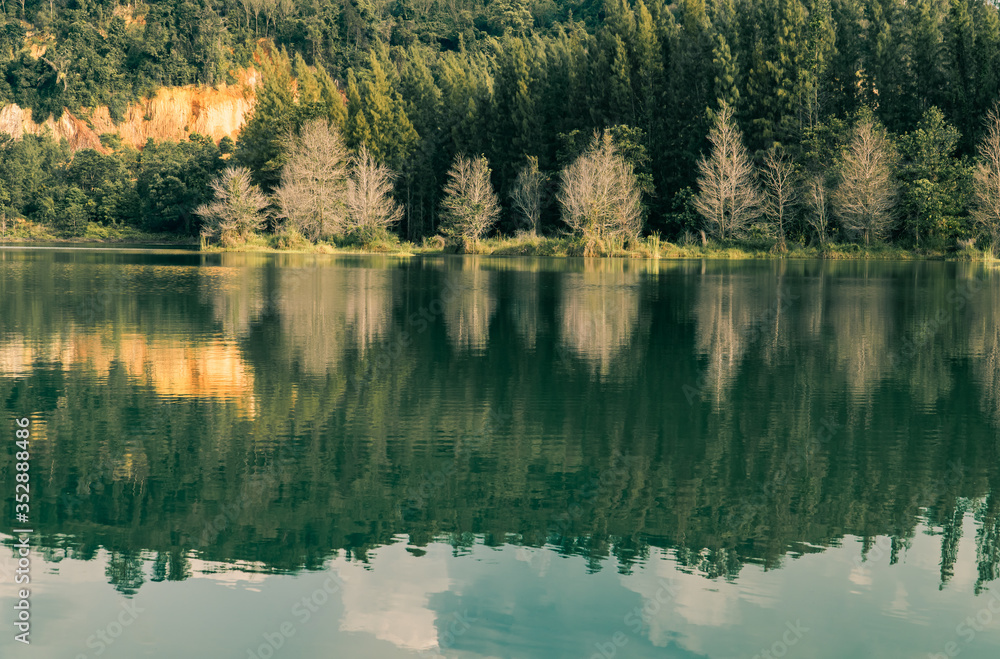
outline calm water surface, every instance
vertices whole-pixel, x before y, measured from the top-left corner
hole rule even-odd
[[[644,659],[654,657],[862,657],[1000,657],[1000,272],[979,264],[826,262],[677,262],[203,254],[191,252],[0,249],[0,405],[4,410],[0,481],[13,493],[15,417],[32,419],[32,645],[13,641],[13,538],[3,534],[0,655],[39,658],[252,658],[383,657]],[[14,501],[3,494],[3,529],[10,531]]]

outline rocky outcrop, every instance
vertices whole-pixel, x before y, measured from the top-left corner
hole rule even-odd
[[[162,88],[153,96],[128,106],[121,122],[114,122],[107,107],[101,106],[76,116],[66,108],[58,119],[50,118],[40,124],[33,121],[30,110],[13,104],[0,108],[0,131],[19,139],[25,134],[50,134],[56,139],[66,139],[74,150],[89,148],[105,151],[98,136],[105,133],[117,134],[125,144],[140,148],[150,139],[180,141],[195,133],[209,136],[216,142],[227,136],[235,139],[253,106],[260,76],[254,68],[241,71],[235,84],[212,87],[191,86]]]
[[[26,134],[33,134],[38,135],[48,133],[57,139],[65,138],[73,149],[95,148],[103,151],[98,136],[86,123],[67,111],[63,112],[62,116],[57,119],[50,118],[40,124],[33,121],[30,109],[25,109],[15,104],[11,104],[0,109],[0,132],[6,133],[16,139],[20,139]]]

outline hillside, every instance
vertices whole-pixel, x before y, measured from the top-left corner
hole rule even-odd
[[[253,107],[255,86],[260,83],[257,71],[251,68],[238,72],[236,84],[213,87],[192,85],[160,88],[152,96],[129,104],[118,122],[113,120],[107,105],[81,109],[75,114],[65,107],[57,119],[51,115],[40,123],[35,121],[30,110],[13,103],[0,108],[0,131],[18,140],[25,135],[49,135],[57,141],[65,139],[73,150],[89,148],[105,153],[109,151],[100,141],[101,134],[113,134],[121,138],[123,144],[140,149],[148,141],[185,141],[193,134],[205,135],[217,143],[225,136],[235,140]]]
[[[688,243],[702,231],[722,242],[735,240],[781,251],[786,243],[885,242],[924,250],[1000,244],[1000,219],[985,216],[992,164],[983,161],[1000,89],[1000,13],[992,0],[678,0],[414,0],[296,4],[281,0],[165,0],[142,2],[57,0],[0,7],[0,129],[17,138],[1,145],[0,203],[7,213],[74,233],[93,222],[193,234],[206,227],[196,209],[214,198],[210,186],[228,166],[242,167],[263,196],[276,192],[293,154],[290,137],[311,121],[325,120],[349,156],[364,150],[388,170],[399,211],[384,215],[400,237],[414,239],[455,231],[443,199],[459,155],[482,155],[498,207],[483,234],[574,231],[589,254],[650,233]],[[573,219],[562,188],[571,163],[597,163],[593,135],[607,130],[606,161],[626,172],[628,203],[605,206],[630,209],[626,230],[588,232],[606,221]],[[740,187],[754,200],[745,216],[715,218],[707,203],[711,182],[699,161],[717,151],[720,129],[747,150]],[[348,241],[348,232],[332,214],[315,226],[270,195],[247,229],[324,241]],[[768,154],[788,165],[790,192],[778,213],[770,202]],[[848,202],[853,194],[877,184],[878,204],[855,211]],[[875,170],[850,155],[860,140],[877,145]],[[526,181],[535,181],[527,206],[513,197]],[[453,246],[468,249],[479,237],[465,237]],[[876,179],[852,174],[878,170]],[[343,178],[328,189],[347,189]]]

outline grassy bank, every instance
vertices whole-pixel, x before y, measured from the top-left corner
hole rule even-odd
[[[960,250],[917,250],[882,244],[868,246],[846,243],[830,243],[820,246],[811,246],[789,243],[784,250],[777,249],[773,244],[754,244],[736,241],[722,242],[710,241],[706,244],[674,244],[652,236],[632,242],[588,240],[573,236],[547,237],[522,235],[515,237],[496,237],[479,242],[468,252],[479,254],[498,256],[540,256],[573,257],[585,256],[631,258],[694,259],[839,259],[904,260],[992,260],[989,254],[971,247]],[[445,252],[441,245],[426,243],[422,246],[415,248],[415,252],[424,254]]]
[[[821,246],[789,243],[784,251],[771,244],[758,244],[736,241],[676,244],[651,236],[635,241],[607,240],[589,240],[575,236],[539,236],[526,234],[492,237],[458,249],[449,245],[439,236],[426,239],[419,245],[392,236],[365,244],[346,242],[312,242],[300,236],[287,234],[257,234],[236,245],[225,246],[202,244],[202,252],[281,252],[335,254],[379,254],[401,256],[454,254],[471,254],[493,256],[598,257],[654,259],[710,259],[733,260],[785,258],[796,259],[946,260],[994,260],[989,252],[971,247],[947,250],[918,250],[883,244],[866,246],[850,243],[828,243]],[[1,238],[0,242],[17,243],[66,243],[197,245],[199,239],[173,234],[154,234],[127,227],[113,228],[91,223],[83,235],[68,237],[39,224],[23,221]]]
[[[197,245],[197,239],[172,233],[150,233],[130,227],[110,227],[94,223],[89,223],[83,234],[68,236],[47,226],[22,219],[0,235],[0,242],[22,244],[45,243],[84,244],[89,243],[118,244],[190,245]]]
[[[411,256],[419,249],[412,243],[400,240],[394,235],[365,244],[324,241],[312,242],[299,235],[292,233],[283,233],[279,234],[256,234],[236,244],[225,245],[201,243],[201,250],[205,252],[270,252],[336,254],[375,254]]]

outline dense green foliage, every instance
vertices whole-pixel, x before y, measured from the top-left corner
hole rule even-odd
[[[113,226],[132,226],[154,231],[166,231],[192,234],[199,225],[193,210],[211,196],[210,184],[224,165],[220,148],[207,138],[196,136],[186,142],[149,142],[141,151],[120,146],[108,154],[102,154],[92,149],[72,153],[65,143],[56,143],[50,138],[27,135],[16,141],[0,136],[0,185],[10,193],[10,209],[13,213],[62,229],[70,235],[79,234],[88,221]]]
[[[341,124],[349,147],[367,146],[374,157],[398,172],[397,195],[405,211],[400,233],[411,240],[437,232],[447,168],[458,154],[487,156],[504,212],[496,229],[511,234],[520,222],[509,201],[516,175],[528,156],[535,157],[550,183],[544,196],[540,230],[562,230],[555,192],[559,172],[581,152],[596,129],[612,128],[621,153],[634,165],[648,213],[645,229],[672,239],[702,227],[690,204],[698,159],[706,152],[708,131],[722,104],[730,104],[758,167],[771,146],[781,144],[806,180],[821,174],[831,188],[838,184],[840,160],[858,115],[872,114],[893,144],[899,190],[887,238],[903,245],[942,248],[976,235],[969,218],[971,160],[1000,86],[1000,13],[990,0],[682,0],[669,6],[662,0],[462,0],[446,3],[424,0],[356,4],[339,0],[294,5],[276,0],[169,0],[133,5],[73,0],[62,3],[6,4],[6,24],[0,35],[0,99],[30,107],[38,118],[69,108],[106,104],[117,117],[126,105],[160,85],[221,83],[256,58],[267,73],[256,110],[239,137],[235,157],[265,189],[274,188],[284,162],[284,136],[311,117],[324,116]],[[191,210],[202,201],[222,162],[209,144],[157,145],[154,157],[118,148],[109,156],[77,155],[102,164],[99,185],[83,186],[70,177],[72,154],[43,139],[26,146],[6,145],[2,181],[14,213],[71,230],[84,220],[196,232]],[[794,209],[785,232],[791,241],[815,241],[805,202]],[[832,221],[829,238],[843,239]]]

